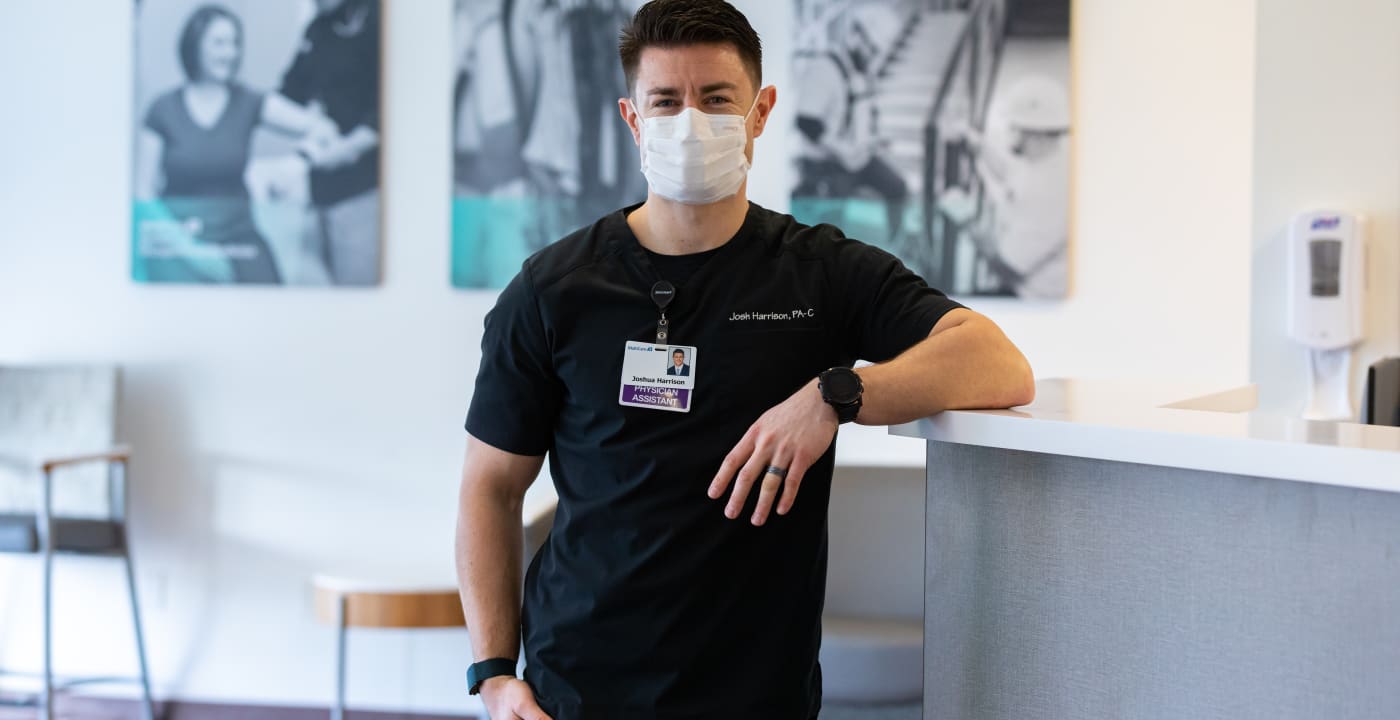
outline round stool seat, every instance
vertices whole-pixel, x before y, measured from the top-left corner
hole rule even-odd
[[[922,699],[923,676],[922,657],[923,629],[920,621],[825,616],[823,620],[823,630],[820,657],[824,700],[839,703],[862,704],[885,704],[914,702]]]
[[[331,575],[317,575],[312,579],[315,590],[315,609],[318,620],[333,625],[338,624],[337,605],[344,597],[344,627],[408,628],[464,627],[465,621],[456,584],[448,581],[426,581],[410,578],[359,578]]]

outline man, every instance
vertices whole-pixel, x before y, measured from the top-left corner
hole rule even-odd
[[[641,7],[622,34],[619,51],[630,89],[618,106],[637,143],[650,190],[646,202],[608,215],[529,258],[487,317],[481,366],[466,423],[469,436],[461,486],[457,554],[462,598],[475,659],[468,673],[469,687],[481,693],[492,720],[810,720],[820,711],[820,621],[825,587],[827,510],[838,423],[854,419],[871,425],[903,422],[951,408],[1011,406],[1030,402],[1034,387],[1027,362],[994,324],[931,289],[888,254],[844,237],[831,226],[808,227],[746,201],[746,179],[755,140],[770,118],[778,93],[762,86],[760,41],[743,15],[722,0],[655,0]],[[521,583],[521,507],[546,453],[560,500],[554,526]],[[687,346],[692,373],[683,387],[668,382],[666,403],[630,402],[631,361],[669,346]],[[523,680],[513,674],[522,637],[527,661]],[[878,363],[852,371],[858,357]]]
[[[690,372],[690,367],[685,364],[685,354],[683,350],[678,349],[672,352],[672,366],[667,368],[667,374],[674,376],[689,376]]]
[[[315,245],[322,247],[332,283],[338,285],[368,286],[378,283],[380,262],[379,213],[379,114],[380,8],[378,0],[316,0],[317,15],[307,26],[298,54],[282,79],[281,93],[296,102],[318,108],[334,122],[340,133],[338,137],[313,139],[300,149],[309,164],[310,195],[317,214]]]

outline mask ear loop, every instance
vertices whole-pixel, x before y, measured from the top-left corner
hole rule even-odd
[[[643,172],[647,169],[644,131],[645,127],[645,119],[642,115],[633,97],[628,96],[627,101],[633,111],[637,119],[639,155],[639,167]]]
[[[753,112],[757,105],[758,100],[761,98],[763,91],[769,86],[765,86],[760,88],[749,110],[745,113],[744,117],[746,121]]]

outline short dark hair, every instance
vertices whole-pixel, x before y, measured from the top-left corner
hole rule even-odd
[[[685,354],[685,351],[681,349],[675,349],[672,353],[673,355],[678,354],[682,355],[684,358]]]
[[[619,40],[619,55],[626,78],[629,95],[634,89],[641,52],[648,47],[671,47],[713,43],[730,44],[736,49],[757,90],[761,85],[762,48],[760,39],[744,15],[725,0],[652,0],[641,7],[621,32]]]
[[[241,46],[243,35],[243,28],[240,18],[226,7],[214,4],[205,4],[196,9],[186,21],[180,35],[178,49],[181,65],[187,78],[192,81],[198,80],[201,72],[200,59],[200,45],[209,26],[216,20],[220,18],[228,19],[235,27],[235,31]]]

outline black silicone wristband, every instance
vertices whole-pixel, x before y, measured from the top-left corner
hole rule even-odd
[[[481,684],[486,680],[493,677],[504,676],[517,677],[515,672],[517,663],[516,659],[502,658],[494,658],[472,664],[467,670],[467,682],[469,694],[474,695],[479,693]]]

